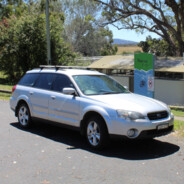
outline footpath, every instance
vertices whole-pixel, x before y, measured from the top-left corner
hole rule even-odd
[[[177,120],[184,121],[184,117],[175,116],[173,117]]]

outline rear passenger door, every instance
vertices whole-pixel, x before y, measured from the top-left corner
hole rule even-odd
[[[34,86],[34,88],[30,89],[29,94],[30,92],[30,98],[32,106],[32,112],[33,112],[32,116],[44,119],[49,119],[48,110],[49,96],[49,92],[50,92],[53,80],[54,74],[50,73],[40,73],[40,75],[36,82],[36,83]]]
[[[62,93],[63,88],[74,88],[74,86],[68,77],[68,76],[61,74],[56,74],[55,80],[54,81],[52,90],[53,90],[49,96],[49,112],[50,120],[61,123],[74,126],[79,126],[80,112],[79,105],[80,105],[79,101],[79,97],[78,97],[71,95],[67,95]]]

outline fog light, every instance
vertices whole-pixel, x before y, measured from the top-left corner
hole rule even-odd
[[[130,129],[130,131],[129,129],[127,133],[128,137],[135,137],[136,135],[136,130],[134,129]]]

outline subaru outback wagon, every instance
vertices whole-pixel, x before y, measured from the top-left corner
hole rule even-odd
[[[45,120],[45,122],[56,123],[64,125],[68,127],[78,129],[86,138],[89,144],[94,148],[101,148],[108,144],[110,138],[116,136],[122,136],[129,139],[152,138],[170,133],[173,129],[173,122],[174,118],[168,106],[160,101],[139,95],[130,92],[117,82],[108,76],[99,72],[79,69],[64,69],[60,67],[42,67],[27,72],[19,82],[12,90],[12,95],[10,101],[10,107],[15,113],[21,126],[27,129],[35,119]]]

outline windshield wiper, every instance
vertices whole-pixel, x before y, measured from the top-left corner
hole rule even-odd
[[[114,91],[109,92],[111,91],[107,91],[100,94],[105,94],[103,95],[108,94],[118,94],[123,92],[114,92],[116,91],[112,92]]]

